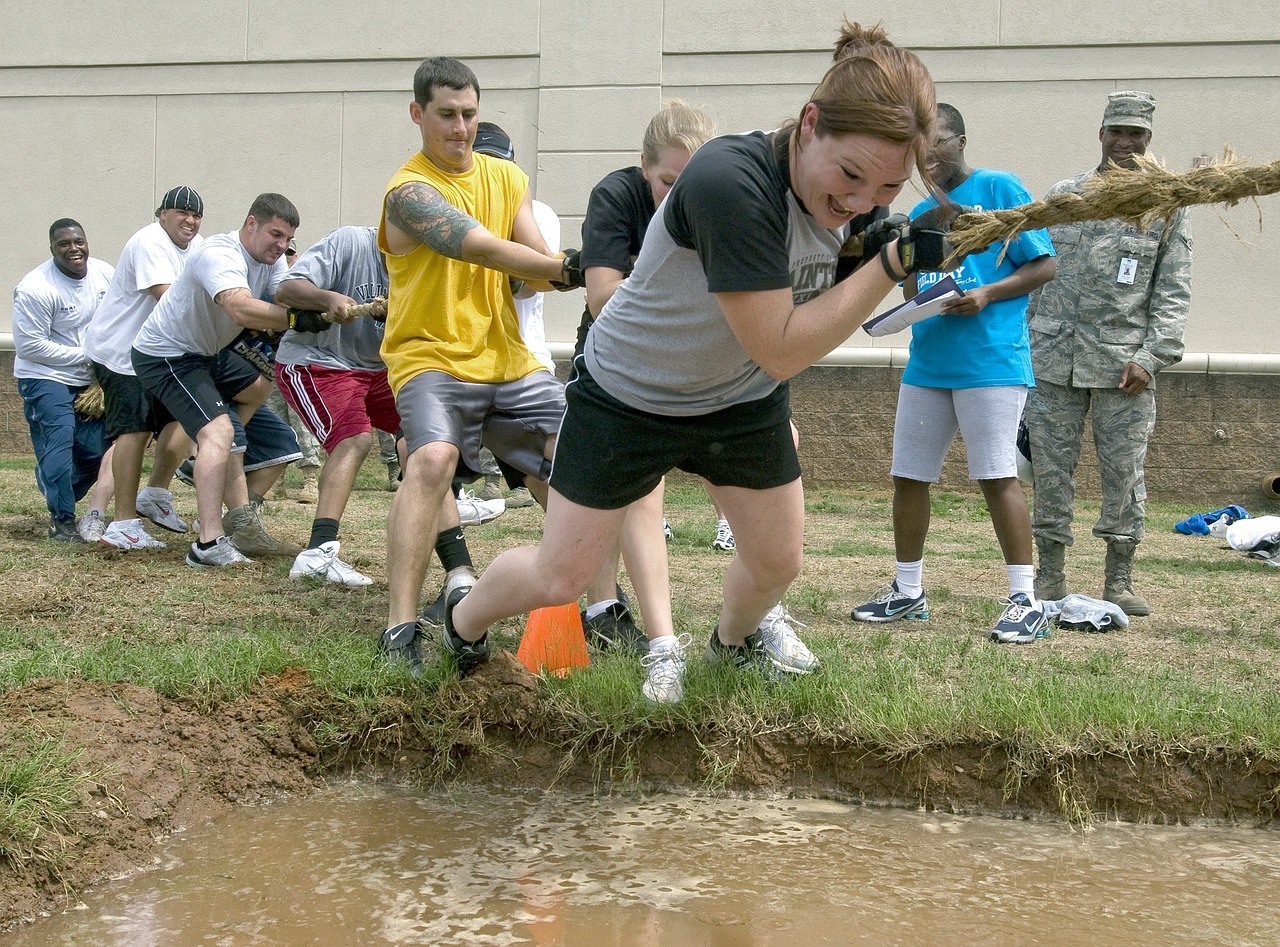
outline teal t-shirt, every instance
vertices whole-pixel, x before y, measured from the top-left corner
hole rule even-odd
[[[976,316],[942,314],[913,324],[909,360],[902,382],[916,386],[953,389],[995,386],[1034,385],[1026,320],[1027,295],[992,303]],[[981,253],[970,255],[950,274],[963,290],[996,282],[1038,257],[1055,255],[1052,243],[1045,229],[1021,233],[1010,244],[1004,258],[996,263],[1002,247],[994,245]],[[978,169],[948,195],[954,202],[980,210],[1006,209],[1030,202],[1032,198],[1016,176],[1005,171]],[[918,290],[923,291],[948,273],[920,273],[917,277]],[[932,196],[916,206],[911,213],[912,218],[937,205]]]

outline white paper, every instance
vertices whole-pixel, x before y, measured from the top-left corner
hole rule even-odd
[[[940,314],[945,303],[964,295],[952,277],[947,276],[905,303],[864,323],[863,328],[869,336],[878,337],[896,333],[919,321]]]

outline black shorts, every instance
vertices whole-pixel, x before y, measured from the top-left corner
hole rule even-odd
[[[123,435],[138,433],[157,434],[174,419],[168,410],[146,390],[136,376],[120,374],[101,364],[94,362],[92,366],[95,377],[104,392],[104,417],[106,442],[110,444]]]
[[[703,477],[713,485],[764,490],[784,485],[799,479],[801,472],[791,432],[788,388],[784,382],[764,398],[701,415],[673,416],[652,414],[627,406],[604,391],[590,375],[581,356],[577,358],[566,391],[567,408],[557,443],[550,482],[559,493],[576,504],[595,509],[619,509],[649,494],[670,469],[679,469]]]
[[[131,357],[139,381],[182,425],[189,437],[196,440],[200,430],[217,416],[232,414],[234,397],[253,384],[262,376],[240,356],[223,349],[217,356],[187,355],[172,357],[151,356],[134,349]],[[232,452],[242,452],[246,448],[243,430],[237,425]]]

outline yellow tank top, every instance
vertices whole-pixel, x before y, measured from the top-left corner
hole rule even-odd
[[[467,382],[499,383],[522,378],[543,367],[522,342],[508,276],[492,269],[448,258],[422,245],[400,256],[389,253],[385,233],[385,195],[408,182],[421,181],[436,189],[446,201],[475,219],[495,235],[509,240],[517,212],[528,188],[528,178],[515,163],[475,153],[471,169],[459,174],[445,173],[419,152],[414,154],[391,179],[384,193],[384,209],[378,235],[379,247],[385,254],[390,280],[387,321],[381,351],[388,368],[389,384],[395,393],[410,379],[423,371],[440,370]]]

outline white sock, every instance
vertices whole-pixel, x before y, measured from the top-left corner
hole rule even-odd
[[[920,596],[923,592],[922,578],[923,568],[923,559],[913,562],[905,562],[897,561],[895,565],[895,579],[900,592],[913,598]]]
[[[1032,605],[1037,604],[1034,592],[1034,574],[1035,570],[1033,565],[1012,565],[1006,565],[1010,588],[1010,595],[1021,593],[1027,596]]]
[[[679,644],[677,636],[670,634],[656,637],[649,639],[649,653],[658,653],[677,648]]]
[[[618,603],[619,599],[609,599],[589,605],[585,614],[588,620],[593,619],[606,611],[611,606]]]

